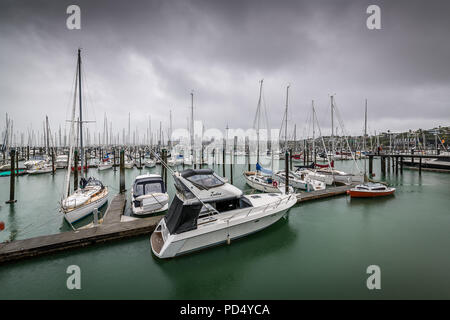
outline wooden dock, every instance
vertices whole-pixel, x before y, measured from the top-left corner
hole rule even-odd
[[[297,203],[319,199],[337,196],[347,194],[345,193],[356,185],[354,184],[352,185],[347,185],[327,188],[323,190],[322,190],[307,192],[298,193],[297,196]]]
[[[23,240],[18,240],[7,243],[0,243],[0,263],[15,260],[81,247],[103,242],[121,239],[146,234],[150,234],[154,229],[162,216],[157,216],[145,218],[124,222],[119,222],[124,211],[126,199],[125,194],[118,194],[112,200],[108,208],[102,223],[91,228],[81,229],[74,231],[70,231],[57,234],[36,237]]]
[[[5,262],[27,258],[77,248],[83,247],[99,243],[127,238],[140,235],[149,234],[152,232],[162,217],[162,215],[145,218],[141,218],[131,221],[121,222],[121,218],[124,212],[126,201],[126,194],[117,194],[111,201],[101,224],[88,228],[79,229],[75,231],[70,231],[57,234],[42,236],[5,243],[0,243],[0,264]],[[341,195],[345,194],[352,186],[345,185],[317,191],[307,192],[297,194],[297,203]]]

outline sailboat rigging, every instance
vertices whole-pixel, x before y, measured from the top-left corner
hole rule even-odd
[[[79,220],[106,204],[108,197],[108,188],[103,185],[101,181],[92,177],[85,179],[85,159],[83,135],[82,93],[81,90],[81,50],[78,49],[77,67],[76,74],[75,91],[72,110],[70,137],[69,140],[69,165],[72,160],[72,154],[74,150],[75,130],[75,123],[77,123],[77,127],[79,142],[81,161],[81,173],[80,188],[75,187],[74,193],[70,194],[70,178],[71,166],[68,165],[63,194],[63,198],[61,201],[61,210],[64,214],[64,218],[71,224]],[[75,122],[76,104],[77,93],[78,93],[79,109],[79,120]],[[73,168],[76,170],[79,168]]]

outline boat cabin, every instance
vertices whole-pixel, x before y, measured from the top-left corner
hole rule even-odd
[[[167,228],[171,234],[175,234],[197,229],[197,223],[201,223],[202,219],[215,219],[214,216],[232,210],[253,207],[252,202],[246,198],[241,190],[226,182],[211,169],[188,169],[174,175],[176,189],[177,193],[173,200],[166,216],[164,217]]]

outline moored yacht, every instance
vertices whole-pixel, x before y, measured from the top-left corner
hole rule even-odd
[[[188,169],[173,175],[176,189],[176,194],[167,213],[157,226],[150,239],[152,251],[158,258],[169,258],[211,246],[221,244],[263,229],[278,221],[297,201],[295,194],[274,194],[276,193],[244,195],[242,191],[234,186],[227,183],[211,169]]]
[[[61,206],[65,218],[70,224],[81,219],[102,206],[108,201],[108,188],[103,185],[100,180],[90,177],[87,181],[83,177],[80,181],[80,188],[78,189],[62,201]]]
[[[136,177],[131,190],[131,205],[133,214],[138,215],[145,215],[164,211],[168,209],[169,196],[166,190],[161,176],[156,174],[147,174],[143,175],[140,175]]]
[[[68,155],[59,155],[56,157],[55,164],[56,168],[66,168],[68,164]]]
[[[308,191],[314,191],[321,190],[325,189],[325,183],[321,181],[315,180],[311,178],[307,175],[302,173],[298,174],[293,172],[289,172],[289,184],[296,189],[300,189]],[[286,172],[283,170],[275,172],[274,179],[280,182],[285,183]]]

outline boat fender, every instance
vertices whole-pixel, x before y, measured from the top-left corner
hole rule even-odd
[[[273,181],[272,184],[274,187],[277,187],[278,185],[277,181]]]
[[[5,227],[5,223],[2,221],[0,221],[0,231],[3,231]]]

